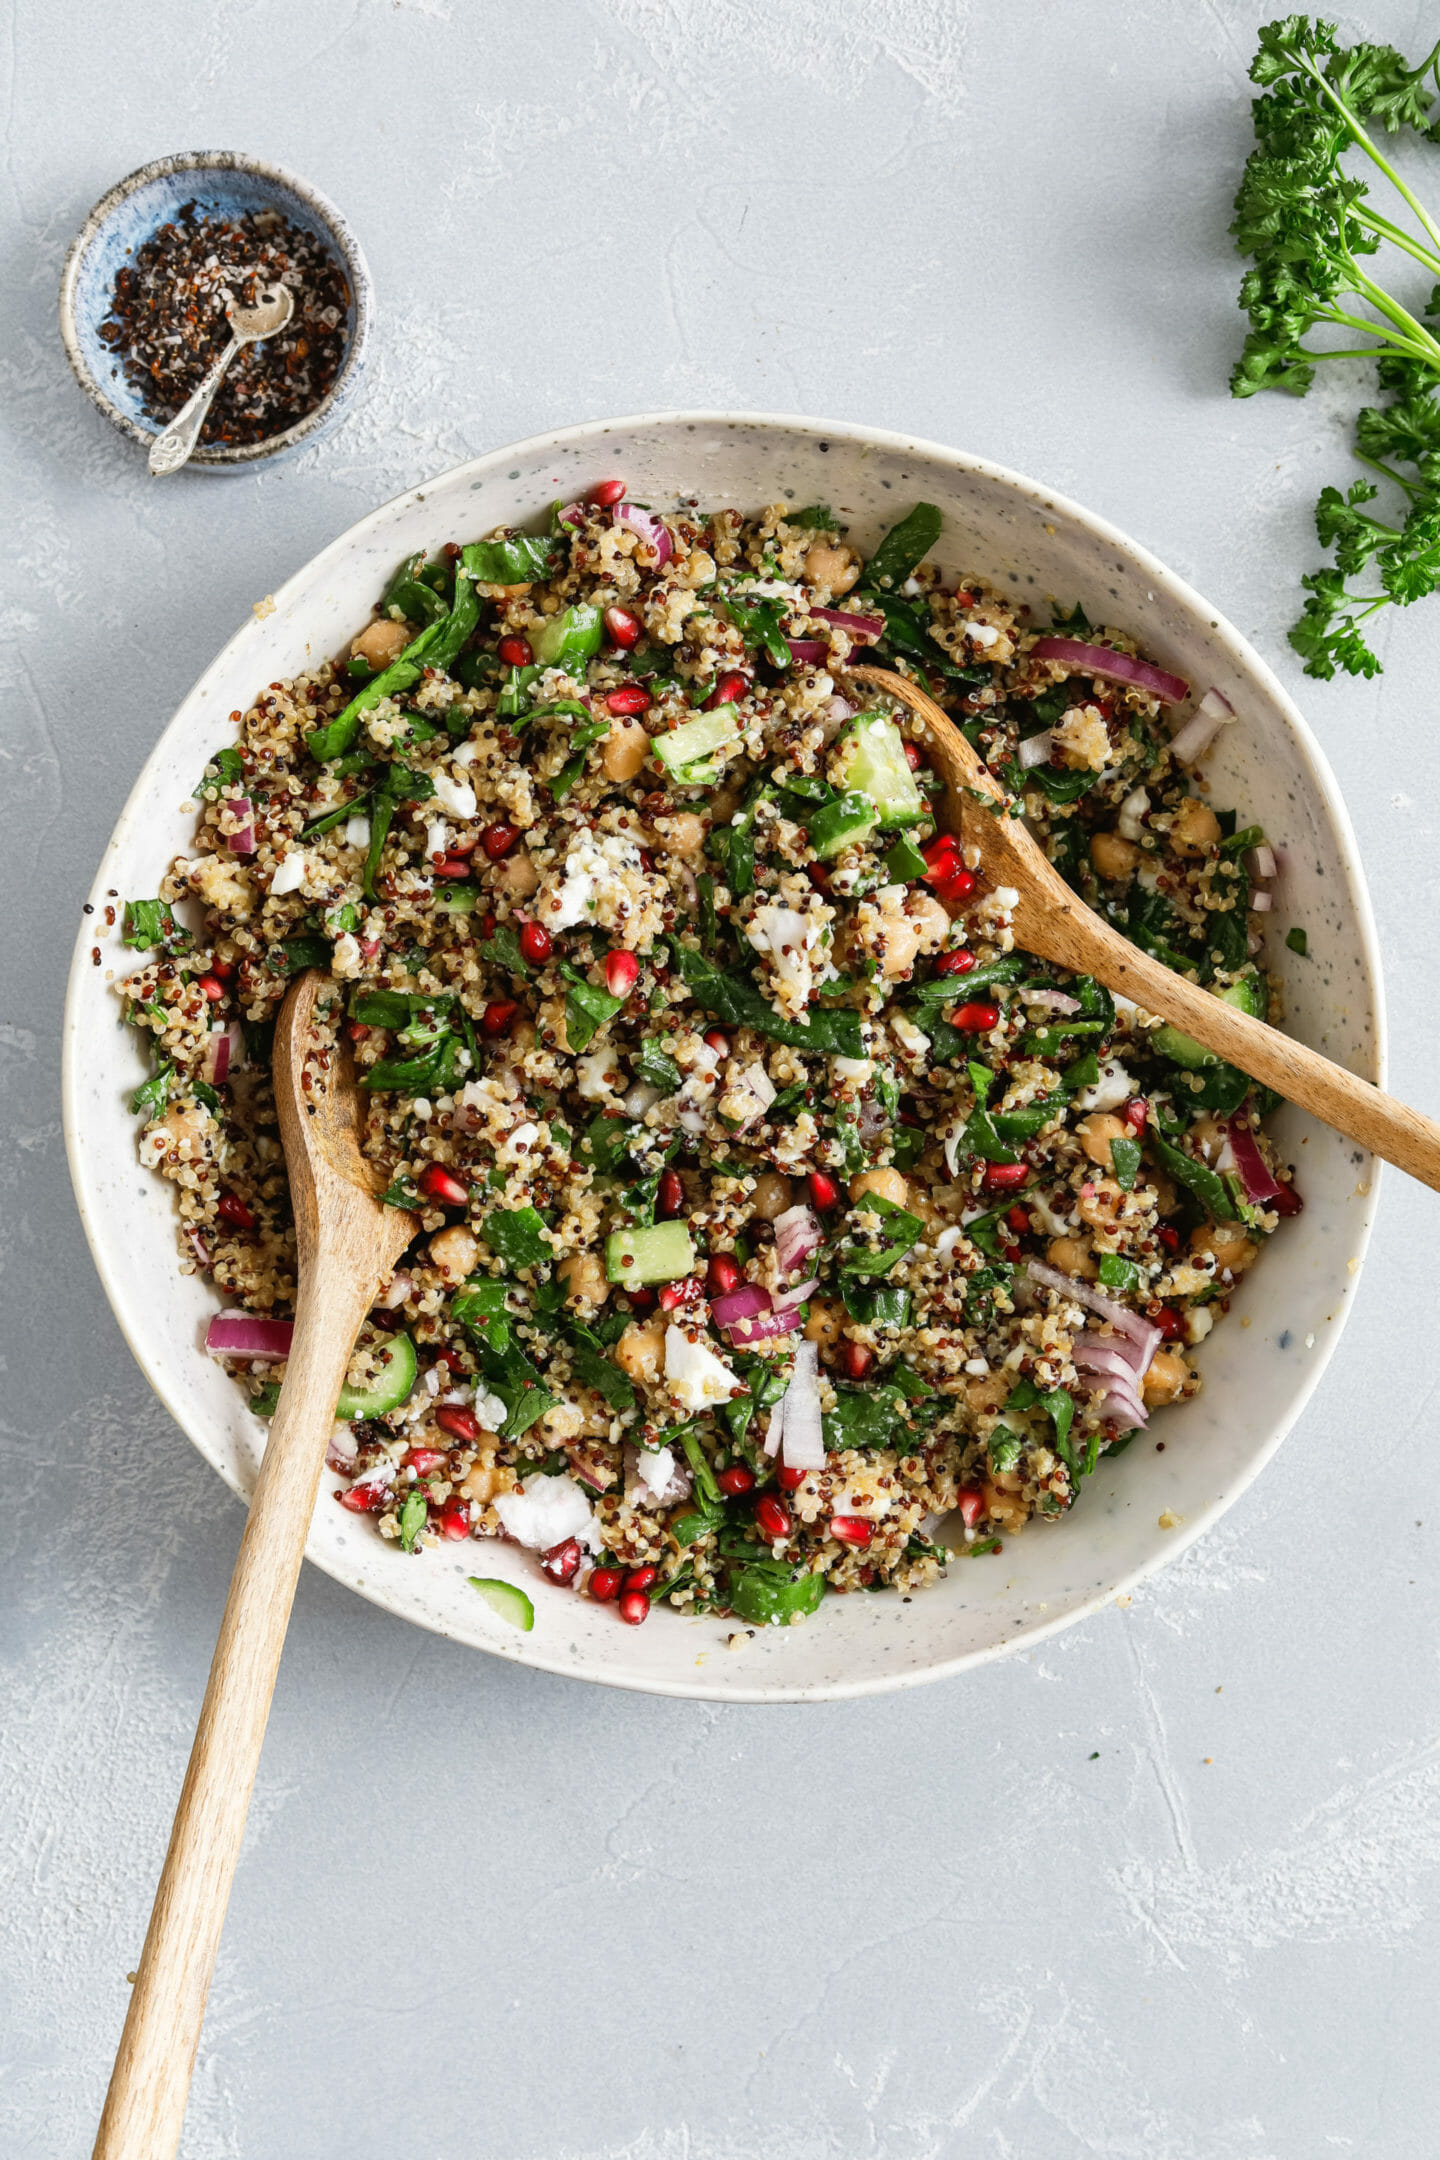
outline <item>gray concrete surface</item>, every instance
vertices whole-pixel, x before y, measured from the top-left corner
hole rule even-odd
[[[143,755],[184,691],[254,600],[373,503],[476,450],[577,418],[671,404],[790,409],[908,429],[1014,463],[1112,516],[1215,599],[1295,686],[1341,777],[1367,860],[1389,969],[1396,1090],[1436,1112],[1437,601],[1390,625],[1378,684],[1304,685],[1284,642],[1318,485],[1343,474],[1351,379],[1300,402],[1226,400],[1238,270],[1224,231],[1248,132],[1246,64],[1268,5],[1130,0],[992,8],[942,0],[553,0],[549,7],[415,0],[49,6],[14,0],[3,45],[4,783],[3,1707],[0,1783],[0,2149],[14,2160],[88,2152],[240,1527],[240,1511],[149,1396],[99,1292],[72,1207],[57,1114],[57,1034],[78,898]],[[603,1694],[504,1668],[403,1627],[310,1572],[302,1585],[185,2130],[188,2160],[805,2160],[983,2154],[998,2160],[1297,2160],[1434,2151],[1440,1752],[1434,1547],[1436,1198],[1392,1179],[1350,1330],[1318,1399],[1278,1461],[1211,1539],[1141,1596],[1029,1656],[915,1696],[809,1710],[735,1711]],[[371,255],[381,310],[371,393],[338,438],[285,469],[155,484],[70,385],[54,328],[63,247],[98,193],[151,154],[218,142],[291,163],[345,206]],[[1418,55],[1435,11],[1372,0],[1364,22]],[[1440,151],[1415,158],[1440,196]]]

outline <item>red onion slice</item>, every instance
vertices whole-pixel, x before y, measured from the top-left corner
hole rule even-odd
[[[1117,1387],[1109,1389],[1098,1402],[1098,1412],[1102,1421],[1113,1422],[1129,1429],[1148,1425],[1148,1413],[1139,1398],[1129,1391]]]
[[[1263,889],[1252,890],[1249,902],[1250,912],[1261,913],[1267,912],[1272,909],[1273,903],[1271,894]]]
[[[654,558],[653,568],[662,568],[672,557],[674,550],[673,539],[667,528],[654,516],[633,504],[623,502],[616,506],[613,514],[616,523],[624,525],[633,530]]]
[[[337,1424],[328,1443],[325,1460],[328,1467],[340,1473],[352,1472],[358,1457],[358,1443],[349,1424]]]
[[[1165,702],[1178,703],[1189,697],[1189,685],[1181,678],[1128,654],[1066,638],[1041,637],[1030,650],[1034,658],[1055,661],[1103,680],[1115,680],[1149,691]]]
[[[791,638],[786,637],[793,663],[800,666],[819,666],[825,664],[829,657],[829,649],[823,641]]]
[[[213,1314],[208,1327],[205,1348],[209,1355],[282,1361],[290,1356],[295,1322],[252,1315],[235,1308]]]
[[[1045,987],[1026,991],[1023,994],[1025,1003],[1044,1007],[1065,1015],[1070,1015],[1081,1010],[1080,1001],[1069,994],[1054,988]]]
[[[1237,716],[1229,701],[1217,689],[1208,689],[1192,717],[1182,724],[1170,741],[1170,750],[1178,763],[1193,763],[1207,750],[1221,727],[1234,721]]]
[[[732,1347],[743,1348],[755,1343],[776,1338],[793,1332],[800,1324],[798,1311],[793,1309],[772,1309],[722,1325],[722,1332]]]
[[[1225,1126],[1236,1169],[1247,1201],[1256,1204],[1263,1204],[1273,1199],[1282,1189],[1266,1164],[1253,1131],[1240,1117],[1228,1120]]]
[[[186,1238],[198,1264],[202,1270],[208,1272],[213,1264],[213,1256],[203,1236],[198,1229],[191,1228],[186,1231]]]
[[[1269,882],[1278,875],[1277,859],[1274,852],[1268,844],[1262,843],[1248,852],[1247,863],[1253,877]]]
[[[1053,751],[1054,730],[1045,730],[1022,741],[1018,747],[1017,761],[1022,770],[1028,770],[1048,762]]]
[[[773,1308],[778,1311],[785,1310],[803,1303],[814,1291],[818,1286],[819,1278],[815,1276],[800,1284],[776,1293],[773,1299]]]
[[[1143,1354],[1142,1374],[1161,1341],[1160,1331],[1131,1310],[1104,1295],[1088,1283],[1068,1276],[1032,1258],[1027,1264],[1029,1275],[1042,1285],[1071,1298],[1077,1303],[1107,1320],[1120,1332],[1134,1341]]]
[[[762,1286],[746,1283],[732,1292],[724,1294],[711,1302],[711,1314],[717,1325],[725,1327],[769,1311],[771,1306],[770,1295]]]
[[[1126,1338],[1114,1338],[1107,1342],[1103,1338],[1082,1337],[1076,1339],[1072,1358],[1078,1370],[1104,1375],[1126,1386],[1134,1387],[1136,1378],[1136,1365],[1134,1348]]]
[[[243,821],[239,828],[228,835],[226,842],[229,851],[239,855],[252,855],[257,851],[253,823],[253,805],[248,795],[227,798],[224,806]]]
[[[792,1273],[818,1249],[823,1239],[823,1231],[817,1215],[806,1205],[800,1204],[786,1210],[773,1221],[777,1255],[782,1270],[787,1274]]]
[[[810,1342],[801,1342],[796,1352],[793,1375],[783,1401],[784,1416],[781,1451],[783,1461],[788,1468],[804,1470],[825,1468],[825,1455],[822,1416],[818,1385],[818,1346]]]
[[[823,621],[846,632],[853,640],[876,641],[883,635],[885,627],[884,618],[864,616],[813,606],[809,611],[813,619]]]

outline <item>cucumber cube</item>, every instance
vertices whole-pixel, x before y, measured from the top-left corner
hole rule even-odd
[[[695,1266],[695,1253],[688,1225],[679,1221],[670,1221],[647,1228],[617,1231],[608,1236],[606,1248],[606,1276],[610,1282],[628,1287],[650,1285],[681,1279],[691,1273]]]
[[[701,714],[697,718],[653,739],[651,747],[654,755],[676,778],[691,778],[685,769],[710,758],[712,754],[733,748],[739,741],[738,715],[734,703],[727,703]],[[707,770],[705,778],[714,776]]]

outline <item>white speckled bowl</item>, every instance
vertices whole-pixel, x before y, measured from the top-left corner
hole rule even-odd
[[[192,814],[180,808],[207,756],[230,737],[228,716],[266,684],[342,648],[402,555],[533,518],[602,478],[622,474],[642,501],[756,507],[781,498],[828,501],[867,545],[919,498],[944,509],[943,565],[1008,582],[1035,604],[1080,601],[1092,619],[1132,628],[1149,654],[1202,689],[1215,683],[1243,716],[1214,752],[1215,799],[1260,820],[1287,852],[1273,952],[1298,1036],[1366,1077],[1381,1078],[1381,987],[1375,935],[1349,822],[1325,760],[1296,709],[1258,655],[1197,594],[1103,521],[1026,479],[951,450],[869,430],[782,417],[668,414],[584,425],[485,455],[378,509],[285,584],[268,619],[248,620],[186,699],[143,770],[99,870],[72,971],[65,1025],[64,1119],[76,1193],[101,1279],[132,1349],[168,1409],[236,1492],[250,1489],[265,1431],[199,1344],[216,1298],[205,1282],[177,1275],[171,1188],[139,1167],[126,1093],[143,1075],[137,1051],[118,1025],[112,980],[126,965],[117,930],[104,926],[107,900],[154,893],[162,866],[191,841]],[[612,1686],[736,1701],[820,1699],[898,1688],[952,1673],[1064,1627],[1179,1553],[1232,1503],[1278,1446],[1314,1389],[1343,1324],[1375,1204],[1372,1160],[1299,1113],[1283,1112],[1280,1130],[1307,1202],[1236,1296],[1234,1312],[1200,1353],[1206,1389],[1095,1474],[1071,1517],[1008,1542],[1002,1556],[955,1563],[945,1583],[908,1603],[892,1593],[827,1600],[813,1621],[727,1649],[735,1623],[658,1611],[643,1631],[619,1626],[613,1611],[549,1589],[527,1553],[499,1542],[484,1549],[483,1568],[526,1582],[535,1593],[535,1629],[521,1636],[466,1585],[482,1554],[447,1546],[411,1560],[325,1498],[311,1534],[309,1556],[339,1580],[399,1615],[502,1656]],[[1313,959],[1299,959],[1282,944],[1290,922],[1306,925]]]

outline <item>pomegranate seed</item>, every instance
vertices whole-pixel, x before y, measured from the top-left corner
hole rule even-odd
[[[985,1495],[979,1488],[961,1487],[956,1492],[956,1505],[959,1509],[966,1528],[973,1528],[985,1514]]]
[[[750,687],[749,677],[738,671],[727,671],[719,677],[714,689],[705,702],[705,709],[710,710],[727,703],[733,703],[748,694]]]
[[[629,650],[638,643],[643,633],[643,627],[639,618],[628,609],[615,605],[606,609],[604,619],[607,632],[612,643],[621,650]]]
[[[922,762],[919,750],[915,744],[907,740],[904,745],[904,752],[907,763],[912,771],[918,771]]]
[[[730,1254],[722,1253],[710,1257],[706,1274],[706,1289],[711,1298],[732,1294],[741,1281],[740,1266]]]
[[[500,999],[487,1003],[482,1014],[482,1030],[487,1036],[500,1037],[507,1035],[519,1010],[518,1000]]]
[[[482,1431],[479,1421],[471,1409],[459,1404],[442,1404],[435,1410],[435,1422],[443,1430],[462,1442],[474,1442]]]
[[[658,1294],[658,1303],[661,1311],[673,1311],[698,1296],[699,1285],[692,1277],[668,1283],[661,1287]]]
[[[656,1306],[656,1292],[648,1286],[637,1286],[629,1289],[627,1294],[632,1310],[643,1314],[650,1311]]]
[[[581,1565],[582,1553],[578,1540],[572,1537],[559,1543],[542,1554],[540,1563],[543,1570],[558,1584],[567,1585],[572,1582]]]
[[[235,972],[234,963],[217,959],[212,964],[210,972],[223,982],[228,982]]]
[[[223,983],[213,974],[208,974],[198,979],[196,986],[205,998],[212,1002],[219,1002],[225,995]]]
[[[652,702],[651,693],[638,683],[620,686],[606,695],[605,703],[608,710],[615,714],[625,716],[642,714],[650,708]]]
[[[620,1597],[618,1606],[619,1616],[624,1623],[631,1626],[641,1625],[648,1617],[650,1609],[649,1597],[642,1591],[626,1590]]]
[[[954,596],[958,606],[962,608],[967,609],[974,606],[976,596],[965,588],[957,588]]]
[[[837,1516],[830,1519],[829,1532],[831,1537],[849,1546],[862,1549],[870,1544],[873,1534],[873,1527],[867,1520],[855,1516]]]
[[[864,1378],[874,1361],[874,1353],[866,1346],[847,1340],[840,1346],[839,1359],[842,1371],[851,1379],[857,1381]]]
[[[528,639],[522,635],[512,634],[504,637],[499,641],[497,652],[499,659],[508,667],[523,667],[533,664],[533,651]]]
[[[745,1464],[734,1464],[718,1473],[716,1482],[722,1493],[729,1497],[740,1497],[752,1490],[756,1482],[754,1472]]]
[[[626,491],[626,483],[619,479],[608,479],[597,484],[589,490],[586,500],[593,505],[600,508],[612,507],[623,499]]]
[[[468,1206],[469,1196],[468,1188],[450,1171],[441,1165],[432,1163],[420,1174],[416,1187],[423,1196],[437,1200],[443,1205],[453,1207]]]
[[[519,942],[523,957],[532,964],[541,965],[551,957],[553,950],[553,942],[550,932],[537,922],[527,921],[521,928]]]
[[[935,880],[936,895],[944,902],[957,902],[969,898],[976,889],[977,879],[973,872],[963,866],[955,869],[948,875],[942,875]]]
[[[423,1478],[442,1466],[447,1460],[446,1451],[420,1446],[409,1448],[402,1458],[402,1466],[412,1468]]]
[[[954,1014],[954,1024],[963,1032],[988,1033],[998,1025],[1000,1017],[999,1007],[986,1001],[966,1002]]]
[[[661,1174],[657,1192],[656,1213],[663,1221],[678,1218],[684,1211],[685,1199],[683,1183],[679,1173],[672,1167],[668,1167]]]
[[[816,1209],[826,1213],[837,1205],[840,1197],[839,1187],[834,1179],[824,1172],[814,1171],[807,1175],[807,1184],[811,1200]]]
[[[982,1180],[982,1189],[986,1195],[997,1195],[1017,1190],[1027,1182],[1030,1172],[1028,1164],[1021,1162],[1011,1165],[990,1163],[986,1165]]]
[[[458,1350],[448,1345],[437,1349],[435,1354],[437,1362],[443,1364],[452,1372],[459,1372],[464,1370],[463,1359]]]
[[[1173,1252],[1179,1249],[1181,1241],[1181,1236],[1179,1231],[1175,1226],[1162,1224],[1158,1227],[1157,1235],[1160,1242],[1167,1251]]]
[[[624,1587],[628,1591],[648,1591],[658,1579],[658,1566],[648,1564],[626,1572]]]
[[[770,1543],[788,1538],[792,1528],[792,1520],[788,1510],[774,1494],[764,1493],[755,1503],[755,1521],[763,1536]]]
[[[958,844],[954,833],[939,832],[921,846],[920,851],[928,867],[928,874],[943,876],[949,874],[945,866],[958,863]]]
[[[1124,1121],[1139,1135],[1145,1130],[1148,1116],[1148,1103],[1146,1099],[1137,1097],[1132,1099],[1124,1105],[1120,1113]]]
[[[1032,1221],[1028,1211],[1021,1205],[1016,1205],[1008,1210],[1005,1220],[1013,1230],[1023,1234],[1028,1232],[1032,1226]]]
[[[1183,1317],[1175,1308],[1163,1306],[1149,1316],[1163,1338],[1168,1341],[1176,1340],[1185,1333],[1185,1323]]]
[[[497,918],[493,912],[488,911],[481,916],[479,926],[481,937],[487,940],[494,936],[497,926]]]
[[[439,1513],[436,1525],[443,1538],[452,1541],[461,1541],[469,1538],[471,1529],[469,1503],[457,1497],[447,1501]]]
[[[730,1051],[730,1040],[720,1028],[714,1028],[707,1031],[703,1038],[705,1044],[722,1057],[728,1058]]]
[[[255,1228],[255,1217],[249,1206],[233,1193],[223,1192],[217,1203],[217,1213],[222,1220],[240,1229],[251,1230]]]
[[[806,1471],[782,1464],[778,1469],[777,1474],[778,1483],[783,1490],[790,1492],[796,1491],[804,1481]]]
[[[434,874],[441,877],[458,880],[467,878],[470,873],[470,863],[466,857],[451,853],[432,860],[432,869]]]
[[[336,1492],[336,1499],[343,1507],[352,1512],[381,1512],[388,1503],[390,1496],[389,1488],[377,1482],[354,1486],[347,1490]]]
[[[633,989],[638,977],[639,965],[634,953],[626,950],[614,950],[607,955],[605,961],[605,973],[607,988],[611,996],[627,997]]]
[[[824,866],[816,862],[806,864],[806,874],[813,887],[822,893],[828,891],[831,883],[830,874]]]
[[[934,969],[936,976],[943,977],[968,973],[976,964],[974,952],[964,947],[942,952],[936,959]]]
[[[369,1025],[355,1021],[347,1022],[346,1033],[351,1041],[357,1043],[365,1039],[372,1030]]]
[[[623,1579],[622,1570],[611,1567],[596,1567],[590,1574],[587,1587],[591,1596],[598,1602],[609,1602],[616,1597]]]
[[[1294,1217],[1303,1211],[1304,1201],[1293,1185],[1281,1182],[1277,1194],[1259,1204],[1283,1217]]]
[[[496,823],[487,829],[481,838],[484,852],[491,861],[497,862],[504,859],[515,845],[519,836],[516,828],[506,823]]]

